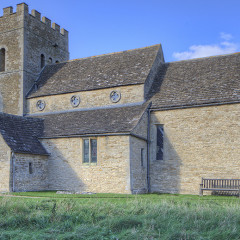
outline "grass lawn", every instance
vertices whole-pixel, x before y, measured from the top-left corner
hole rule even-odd
[[[101,239],[129,239],[133,240],[138,239],[174,239],[206,239],[227,240],[240,239],[240,199],[233,197],[207,196],[201,197],[189,195],[154,194],[144,195],[107,194],[77,195],[57,194],[54,192],[32,192],[28,193],[14,193],[15,197],[6,196],[0,197],[0,240],[11,239],[90,239],[94,240]],[[29,198],[31,197],[42,197],[40,198]],[[19,196],[28,196],[23,198]]]

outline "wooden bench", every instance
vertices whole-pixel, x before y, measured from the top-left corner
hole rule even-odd
[[[203,194],[203,191],[222,191],[237,192],[237,193],[240,198],[240,179],[212,179],[202,178],[202,182],[200,185],[200,196],[204,195]]]

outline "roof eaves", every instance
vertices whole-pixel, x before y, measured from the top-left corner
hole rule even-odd
[[[39,139],[49,139],[64,138],[68,138],[83,137],[87,137],[104,136],[120,136],[129,135],[131,134],[130,131],[126,131],[128,132],[115,132],[99,133],[93,133],[95,132],[91,133],[81,134],[63,135],[59,135],[55,136],[57,135],[39,137]]]
[[[215,102],[209,102],[196,104],[192,104],[176,105],[171,105],[159,107],[152,107],[151,106],[150,111],[159,111],[170,110],[181,109],[192,108],[203,107],[214,106],[225,105],[234,104],[238,104],[240,103],[240,99],[239,101],[231,101],[219,102],[221,101]]]

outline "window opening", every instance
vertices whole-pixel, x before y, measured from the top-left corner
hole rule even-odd
[[[5,54],[5,50],[3,47],[0,51],[0,72],[4,72],[5,70],[5,56],[6,58]]]
[[[84,139],[83,142],[83,163],[97,163],[97,139]]]
[[[157,125],[157,149],[156,160],[163,160],[163,152],[164,136],[164,132],[163,125]]]
[[[53,61],[51,57],[50,57],[48,61],[48,64],[52,64]]]
[[[144,164],[144,148],[141,148],[141,165],[143,168]]]
[[[44,54],[41,54],[41,67],[42,69],[45,65],[45,58]]]
[[[33,173],[32,162],[29,162],[29,174],[32,174]]]
[[[91,162],[93,163],[97,163],[97,140],[96,139],[92,139],[90,140],[91,144]]]

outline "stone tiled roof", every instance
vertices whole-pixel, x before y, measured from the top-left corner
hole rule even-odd
[[[160,45],[154,45],[154,46],[121,52],[74,60],[58,64],[46,66],[41,75],[37,83],[38,89],[33,88],[28,97],[34,97],[57,94],[89,90],[136,84],[143,84],[146,80],[160,48]]]
[[[39,119],[29,118],[12,115],[7,114],[3,113],[0,113],[0,133],[3,137],[5,141],[12,151],[16,153],[24,153],[44,155],[48,154],[38,139],[43,133],[43,121]]]
[[[240,53],[235,54],[232,54],[185,61],[174,62],[162,64],[158,75],[153,84],[147,99],[152,101],[152,108],[163,108],[179,106],[185,106],[189,105],[192,106],[213,103],[240,102]]]
[[[36,116],[44,120],[44,133],[43,137],[53,137],[68,136],[93,134],[118,133],[130,133],[137,124],[149,105],[145,103],[146,104],[124,107],[108,108],[82,111],[64,112],[66,113],[49,114],[38,116]]]

